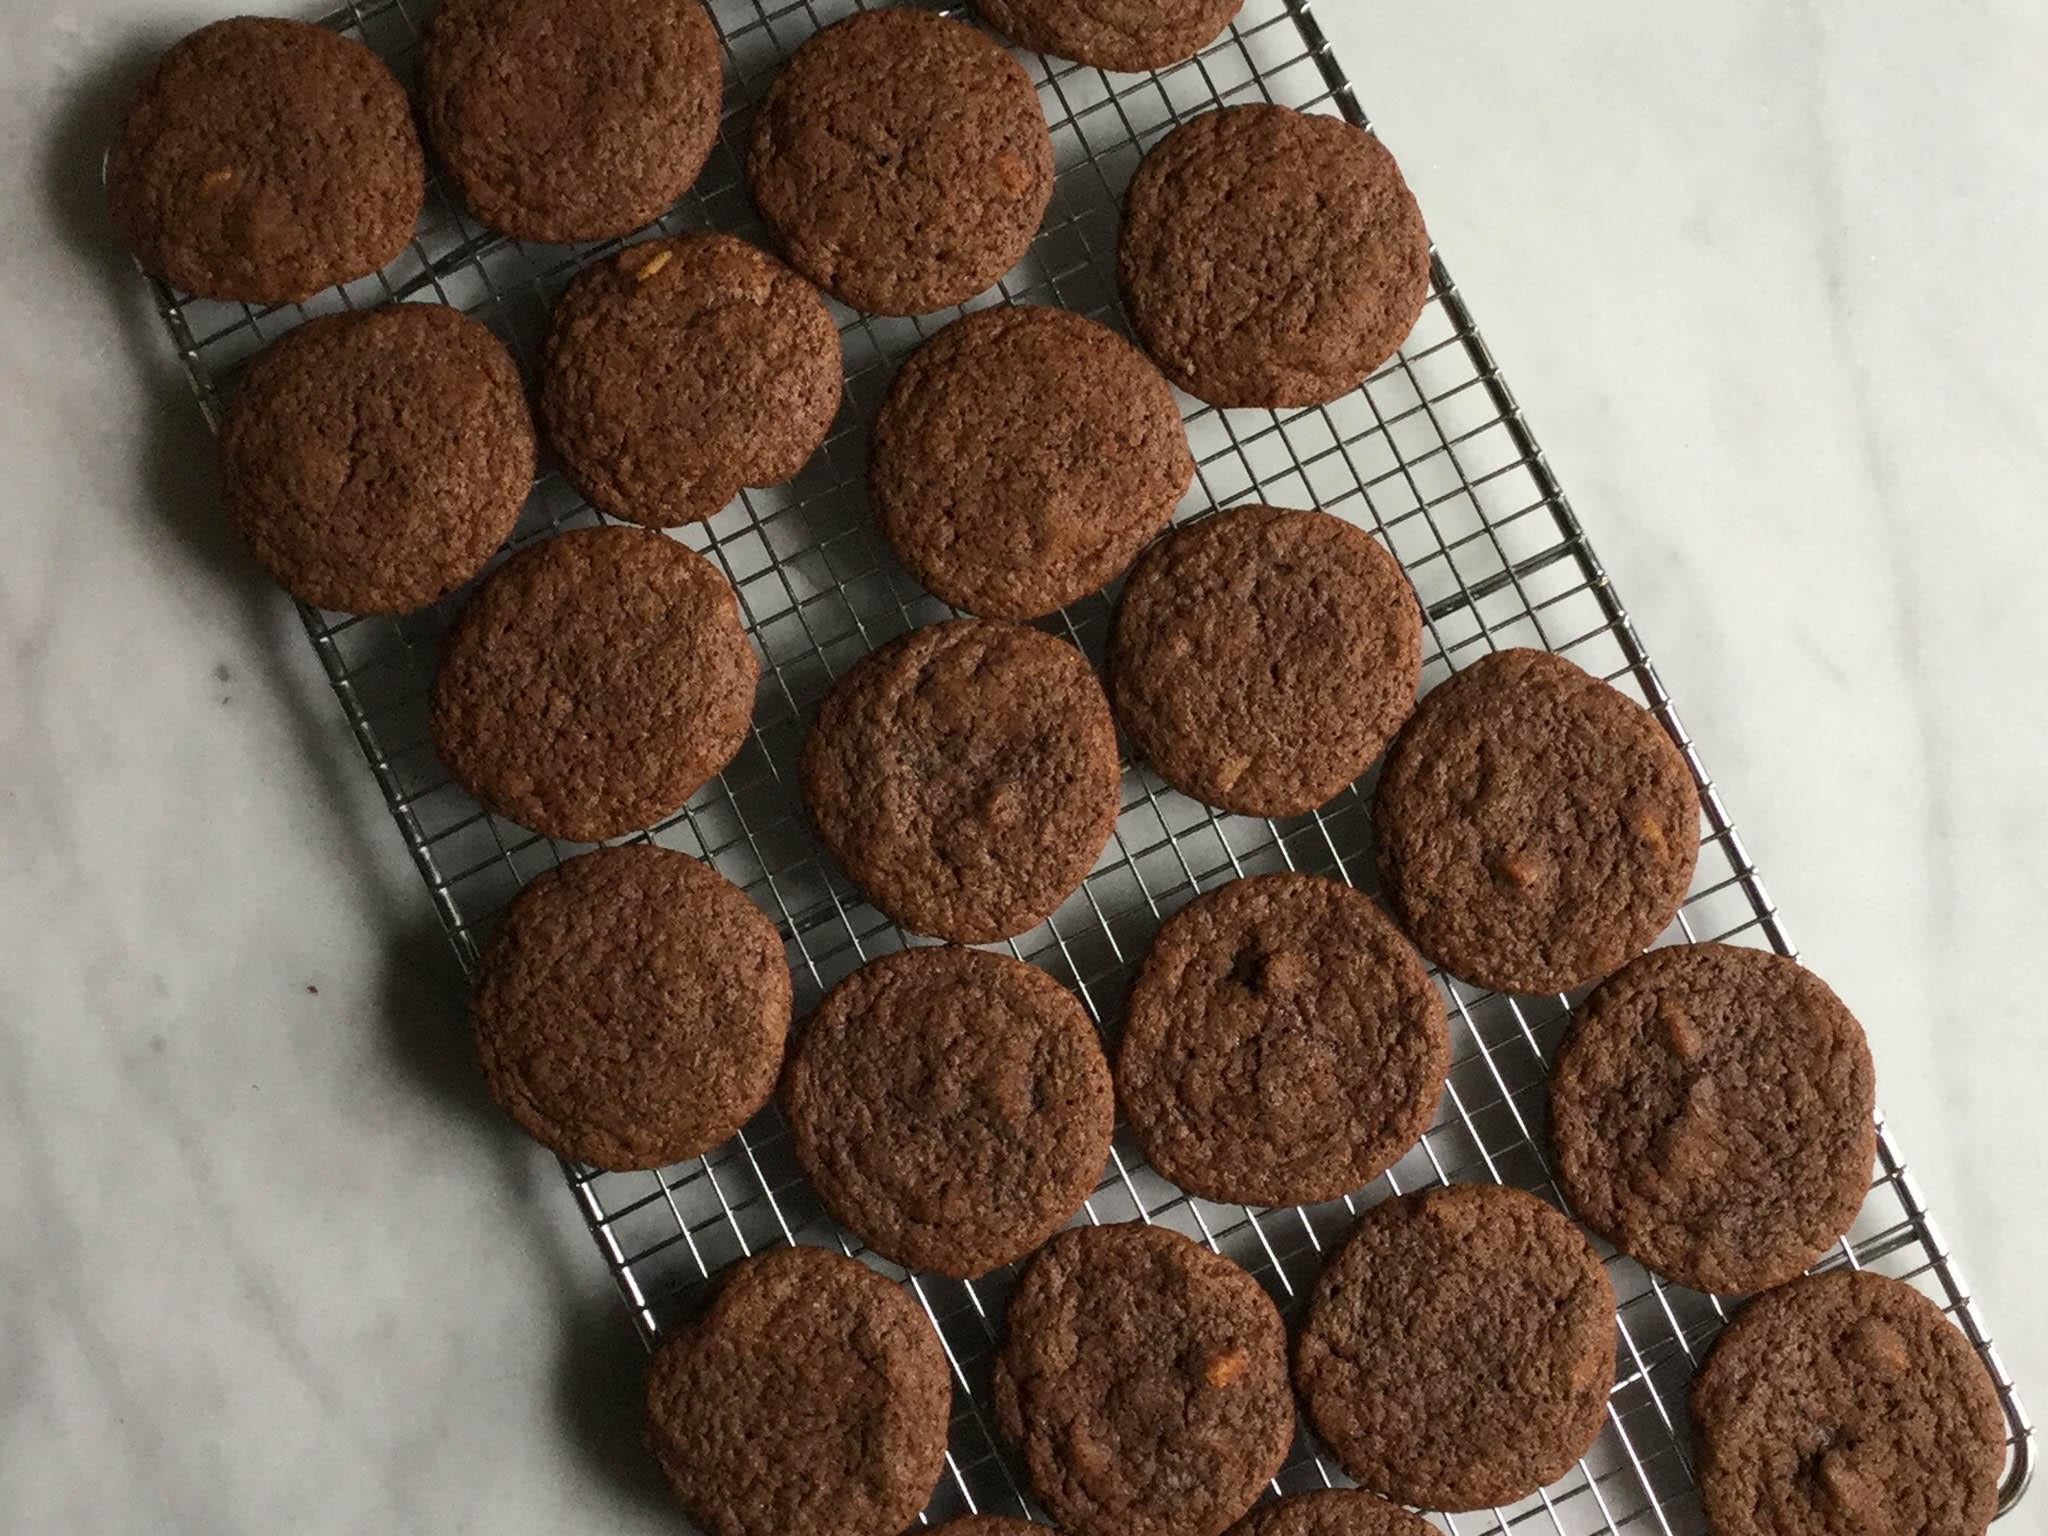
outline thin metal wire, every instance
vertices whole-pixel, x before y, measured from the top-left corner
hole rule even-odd
[[[1669,940],[1713,939],[1795,951],[1637,635],[1440,258],[1427,307],[1403,353],[1351,397],[1309,411],[1227,413],[1185,402],[1198,477],[1180,519],[1246,499],[1326,507],[1371,529],[1403,563],[1424,606],[1427,684],[1506,644],[1554,648],[1638,698],[1671,730],[1702,788],[1700,873]],[[750,741],[724,775],[644,837],[706,858],[744,888],[779,922],[803,1010],[861,962],[911,942],[832,867],[805,825],[790,773],[806,720],[835,675],[882,640],[947,615],[888,555],[865,508],[866,426],[897,362],[958,312],[894,321],[835,308],[847,356],[848,405],[815,461],[790,486],[753,493],[683,535],[731,580],[766,665]],[[1023,1484],[983,1415],[988,1374],[1012,1272],[964,1282],[903,1274],[833,1226],[804,1182],[772,1108],[727,1145],[688,1165],[642,1174],[563,1170],[609,1269],[649,1345],[725,1264],[768,1243],[827,1242],[905,1280],[934,1322],[963,1389],[933,1520],[968,1509],[1031,1512]],[[1354,1216],[1388,1193],[1461,1178],[1503,1179],[1561,1201],[1547,1163],[1544,1082],[1571,1000],[1500,996],[1443,978],[1455,1043],[1443,1107],[1418,1146],[1374,1186],[1320,1207],[1268,1211],[1191,1199],[1157,1176],[1124,1131],[1084,1219],[1164,1222],[1245,1263],[1290,1311]],[[1177,123],[1220,104],[1261,99],[1368,123],[1306,0],[1249,0],[1228,32],[1196,59],[1151,76],[1118,76],[1025,55],[1048,113],[1059,172],[1049,216],[1027,260],[981,301],[1058,303],[1118,325],[1113,255],[1121,193],[1145,148]],[[1372,886],[1371,774],[1315,814],[1282,823],[1218,814],[1167,789],[1144,765],[1129,764],[1116,834],[1081,891],[1009,950],[1066,982],[1113,1029],[1133,967],[1160,921],[1200,891],[1253,872],[1297,868]],[[462,964],[471,969],[498,913],[526,880],[577,851],[488,815],[449,781],[426,741],[423,701],[436,646],[462,598],[401,621],[301,611],[306,629]],[[1683,1394],[1727,1314],[1721,1301],[1669,1286],[1617,1255],[1618,1377],[1601,1439],[1564,1481],[1509,1508],[1439,1520],[1452,1532],[1701,1532]],[[570,250],[521,245],[473,225],[436,178],[416,240],[392,268],[301,305],[268,310],[188,299],[154,283],[161,313],[209,424],[219,427],[225,389],[248,356],[309,314],[427,299],[469,310],[499,332],[532,376],[551,303],[579,266],[624,242]],[[1935,1231],[1894,1140],[1880,1122],[1878,1175],[1859,1222],[1828,1262],[1875,1268],[1913,1283],[1941,1303],[1981,1352],[1997,1383],[2011,1431],[2002,1509],[2017,1501],[2031,1470],[2031,1427],[1958,1269]],[[791,46],[870,0],[708,0],[725,48],[729,101],[719,144],[698,186],[648,234],[717,226],[765,242],[739,174],[751,105]],[[354,0],[326,24],[364,40],[409,80],[417,58],[419,0]],[[537,481],[513,545],[600,519],[551,471]],[[1048,623],[1099,661],[1113,594],[1096,594]],[[1290,1491],[1345,1481],[1305,1432],[1275,1486]]]

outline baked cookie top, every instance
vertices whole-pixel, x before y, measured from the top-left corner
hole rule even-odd
[[[917,629],[856,662],[826,697],[802,755],[803,795],[823,840],[876,907],[915,932],[965,943],[985,943],[1022,933],[1048,917],[1088,874],[1112,833],[1119,808],[1121,778],[1112,717],[1094,673],[1077,649],[1043,632],[1013,624],[966,618]]]
[[[838,331],[819,291],[780,262],[730,235],[702,234],[640,243],[579,273],[556,306],[548,344],[540,410],[566,473],[592,504],[612,516],[649,526],[673,526],[712,517],[745,487],[776,485],[795,476],[822,444],[837,412],[842,392],[842,359]]]
[[[903,364],[875,421],[869,478],[880,527],[907,568],[944,602],[989,618],[1034,619],[1076,602],[1122,572],[1170,517],[1193,477],[1193,461],[1171,388],[1140,351],[1108,328],[1074,313],[1050,307],[999,307],[975,312],[947,326]]]
[[[1699,850],[1699,800],[1686,760],[1653,715],[1562,657],[1520,648],[1485,656],[1427,694],[1390,749],[1374,802],[1380,875],[1395,915],[1423,952],[1465,981],[1512,993],[1561,992],[1601,979],[1650,944],[1674,918],[1687,892]]]
[[[274,18],[236,17],[205,26],[169,48],[139,87],[118,124],[105,169],[109,205],[118,234],[145,270],[198,297],[263,304],[291,303],[377,270],[397,257],[411,238],[424,198],[424,162],[404,88],[367,47],[320,26]]]
[[[1862,1027],[1824,982],[1792,960],[1761,950],[1707,943],[1657,949],[1625,965],[1585,1000],[1550,1078],[1551,1133],[1561,1185],[1580,1219],[1652,1270],[1683,1285],[1713,1293],[1750,1292],[1792,1280],[1849,1229],[1869,1190],[1875,1151],[1874,1068]]]
[[[1914,1532],[1921,1536],[1982,1536],[1997,1510],[2005,1450],[2005,1423],[1991,1377],[1971,1344],[1934,1303],[1905,1283],[1868,1272],[1837,1271],[1794,1281],[1751,1302],[1722,1334],[1691,1390],[1691,1408],[1699,1445],[1698,1478],[1707,1520],[1717,1536],[1836,1536],[1849,1532]]]
[[[756,203],[797,269],[854,308],[889,315],[922,314],[964,301],[991,285],[1022,258],[1049,205],[1054,173],[1050,135],[1031,80],[1005,49],[974,27],[909,6],[860,13],[812,36],[785,64],[761,102],[747,167]]]
[[[1118,270],[1125,302],[1140,341],[1175,384],[1215,406],[1285,409],[1325,403],[1356,388],[1398,349],[1421,313],[1430,282],[1429,239],[1417,206],[1392,156],[1374,135],[1337,117],[1260,104],[1209,111],[1175,128],[1148,153],[1128,186]]]
[[[722,66],[718,35],[700,0],[442,0],[428,26],[421,57],[421,97],[428,134],[472,214],[484,225],[519,240],[565,244],[622,236],[658,217],[695,182],[716,139],[721,116]]]

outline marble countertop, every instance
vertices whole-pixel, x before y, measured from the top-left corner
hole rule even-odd
[[[635,1438],[636,1342],[550,1162],[491,1114],[471,1073],[456,968],[290,610],[229,538],[213,501],[210,446],[140,288],[108,243],[94,169],[115,103],[150,51],[218,11],[166,0],[75,0],[15,10],[0,74],[0,391],[10,534],[0,578],[0,1442],[0,1522],[10,1529],[181,1532],[678,1530]],[[1322,1],[1324,23],[1419,193],[1435,234],[1649,643],[1803,952],[1867,1022],[1890,1121],[2023,1389],[2048,1404],[2042,1091],[2048,1055],[2030,973],[2048,895],[2044,701],[2048,310],[2036,294],[2048,232],[2048,12],[2029,0],[1838,7],[1739,0],[1670,17],[1624,0],[1557,6]]]

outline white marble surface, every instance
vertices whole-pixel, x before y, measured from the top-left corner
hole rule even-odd
[[[253,1532],[675,1530],[634,1443],[630,1386],[638,1349],[549,1163],[488,1114],[468,1068],[456,977],[419,888],[288,610],[223,533],[211,496],[209,447],[140,292],[106,244],[93,170],[113,102],[147,50],[217,12],[169,0],[0,1],[8,23],[0,73],[0,441],[9,528],[0,573],[0,1525],[10,1530]],[[1415,184],[1466,293],[1634,611],[1806,955],[1862,1013],[1877,1046],[1882,1099],[2022,1385],[2048,1403],[2041,1093],[2048,1051],[2036,1001],[2048,854],[2041,795],[2048,409],[2037,386],[2048,345],[2038,270],[2048,239],[2048,14],[2033,0],[1838,5],[1742,0],[1704,7],[1321,0],[1326,25]]]

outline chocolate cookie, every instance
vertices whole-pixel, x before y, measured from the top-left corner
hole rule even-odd
[[[1232,1536],[1436,1536],[1436,1529],[1419,1516],[1365,1492],[1352,1489],[1321,1489],[1259,1504],[1232,1528]]]
[[[704,234],[641,243],[580,273],[555,307],[540,409],[566,473],[592,504],[614,517],[660,528],[710,518],[745,487],[776,485],[794,476],[823,442],[839,406],[843,370],[838,332],[818,291],[775,259],[728,235]]]
[[[1977,1353],[1934,1303],[1903,1282],[1865,1272],[1838,1271],[1794,1281],[1751,1302],[1721,1336],[1691,1391],[1691,1409],[1699,1445],[1698,1481],[1707,1520],[1716,1536],[1840,1536],[1850,1533],[1911,1532],[1918,1536],[1981,1536],[1996,1513],[2005,1458],[2005,1424],[1992,1380]]]
[[[991,285],[1022,258],[1049,204],[1054,172],[1050,135],[1029,77],[1001,46],[971,26],[909,7],[860,13],[811,37],[788,61],[761,102],[747,168],[755,199],[797,269],[855,308],[882,314],[921,314],[962,302]]]
[[[1240,8],[1244,0],[977,0],[977,8],[989,25],[1026,49],[1071,59],[1105,71],[1136,72],[1158,70],[1191,57],[1213,42]]]
[[[1393,158],[1373,135],[1340,119],[1261,103],[1203,113],[1172,131],[1147,154],[1129,185],[1119,249],[1120,286],[1138,337],[1175,384],[1215,406],[1284,409],[1325,403],[1352,390],[1394,353],[1420,316],[1430,282],[1430,243],[1419,211]]]
[[[1536,650],[1509,650],[1483,657],[1427,695],[1392,747],[1373,803],[1380,875],[1394,913],[1423,952],[1462,979],[1504,992],[1564,992],[1607,975],[1655,940],[1684,901],[1699,852],[1699,800],[1687,762],[1656,719],[1627,697],[1560,657]]]
[[[1193,477],[1193,461],[1170,387],[1143,354],[1108,328],[1070,312],[1047,307],[1000,307],[973,313],[949,325],[904,363],[875,422],[869,480],[882,529],[905,566],[946,603],[992,618],[1033,619],[1050,613],[1098,589],[1128,566],[1144,543],[1166,524]]]
[[[992,1384],[998,1426],[1020,1448],[1034,1490],[1050,1515],[1075,1536],[1216,1536],[1247,1510],[1281,1467],[1294,1437],[1294,1411],[1287,1384],[1284,1326],[1267,1293],[1241,1268],[1168,1229],[1130,1223],[1073,1229],[1055,1236],[1028,1265],[1011,1297]]]
[[[1419,606],[1400,567],[1366,532],[1331,514],[1244,505],[1169,535],[1144,556],[1124,589],[1111,642],[1108,673],[1118,715],[1137,749],[1172,786],[1210,805],[1243,814],[1292,817],[1322,805],[1366,770],[1413,708],[1421,666]]]
[[[512,357],[482,324],[442,305],[405,304],[314,319],[287,334],[251,361],[230,405],[221,442],[222,490],[230,518],[262,566],[293,595],[319,608],[357,613],[405,613],[430,605],[476,575],[513,529],[533,478],[536,445],[521,379]]]
[[[990,942],[1025,932],[1050,915],[1084,879],[1110,837],[1118,814],[1121,780],[1113,720],[1095,675],[1075,648],[1042,632],[1011,624],[969,619],[937,624],[901,637],[860,660],[828,694],[801,758],[802,791],[822,838],[873,903],[912,931],[965,943]]]
[[[1615,1293],[1593,1248],[1571,1222],[1530,1193],[1497,1186],[1460,1185],[1387,1200],[1366,1213],[1316,1283],[1296,1350],[1296,1383],[1311,1421],[1345,1470],[1363,1487],[1406,1504],[1455,1512],[1511,1503],[1562,1477],[1598,1436],[1614,1377]]]
[[[970,949],[925,947],[887,954],[834,986],[812,1015],[785,1078],[781,1102],[796,1156],[835,1218],[881,1255],[912,1268],[969,1278],[1021,1258],[1067,1221],[1096,1187],[1107,1161],[1115,1114],[1111,1076],[1092,1022],[1077,998],[1044,972],[1005,956]]]
[[[944,1349],[921,1308],[907,1293],[856,1261],[816,1248],[787,1248],[744,1259],[733,1267],[704,1319],[670,1337],[655,1355],[648,1378],[647,1409],[650,1446],[692,1522],[712,1536],[895,1536],[924,1508],[944,1464],[952,1386]]]
[[[1118,1098],[1153,1167],[1189,1192],[1214,1200],[1290,1206],[1330,1200],[1365,1185],[1394,1163],[1427,1128],[1443,1089],[1449,1050],[1444,1004],[1420,959],[1368,896],[1336,881],[1300,874],[1275,874],[1235,880],[1190,902],[1160,927],[1131,991],[1117,1067]]]
[[[445,641],[431,702],[431,734],[441,760],[458,782],[487,807],[537,832],[572,842],[595,842],[641,828],[676,811],[735,755],[748,736],[758,666],[742,628],[734,594],[708,561],[658,533],[607,526],[566,532],[517,554],[487,580]]]
[[[137,90],[118,126],[105,171],[110,210],[119,236],[145,270],[198,297],[263,304],[292,302],[375,271],[397,257],[410,240],[424,199],[424,162],[404,89],[370,49],[317,25],[270,18],[238,17],[209,24],[169,48]]]
[[[1558,1057],[1550,1083],[1551,1131],[1561,1185],[1580,1220],[1657,1273],[1698,1290],[1726,1293],[1756,1291],[1794,1278],[1849,1229],[1868,1192],[1875,1150],[1874,1070],[1862,1027],[1825,983],[1792,960],[1761,950],[1709,944],[1659,949],[1628,963],[1587,998]]]
[[[517,239],[564,245],[625,235],[664,213],[696,180],[717,137],[722,103],[722,63],[717,33],[700,0],[442,0],[428,27],[421,55],[421,95],[428,134],[473,216],[492,229]]]
[[[610,1170],[653,1169],[699,1156],[730,1138],[764,1105],[774,1089],[792,1009],[792,982],[777,928],[736,886],[686,853],[642,845],[598,849],[539,876],[519,894],[485,950],[471,1009],[489,1093],[527,1133],[566,1159]]]

